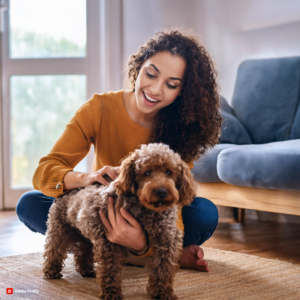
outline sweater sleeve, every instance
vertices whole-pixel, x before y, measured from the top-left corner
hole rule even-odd
[[[66,126],[66,127],[62,134],[56,142],[48,155],[41,158],[32,180],[34,188],[40,191],[45,195],[56,198],[61,195],[67,192],[64,188],[63,180],[66,173],[73,170],[73,169],[88,153],[92,143],[94,143],[101,119],[99,95],[94,94],[93,97],[86,102],[77,110],[75,114]]]

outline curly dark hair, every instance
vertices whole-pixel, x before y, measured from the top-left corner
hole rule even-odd
[[[208,147],[214,147],[219,141],[222,119],[219,110],[220,105],[219,94],[219,88],[216,81],[217,73],[212,60],[208,53],[193,34],[176,30],[163,30],[156,33],[155,36],[138,49],[136,53],[130,56],[127,63],[130,90],[135,91],[135,83],[143,63],[152,56],[159,52],[167,51],[173,55],[177,55],[185,60],[186,66],[185,78],[181,92],[181,95],[177,97],[173,103],[159,110],[155,117],[154,122],[149,138],[149,142],[166,143],[171,149],[180,154],[182,159],[188,163],[196,160],[206,151]]]

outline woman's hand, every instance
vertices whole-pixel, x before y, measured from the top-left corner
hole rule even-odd
[[[96,171],[91,173],[87,173],[84,180],[84,187],[85,187],[95,182],[99,182],[105,185],[109,185],[109,184],[103,177],[104,175],[108,175],[112,180],[115,180],[120,170],[120,166],[115,167],[109,166],[104,166],[104,167]]]
[[[145,233],[142,229],[140,225],[134,217],[122,207],[120,210],[121,214],[117,211],[115,215],[112,197],[109,197],[108,212],[109,222],[105,215],[101,210],[99,211],[100,217],[104,225],[107,229],[106,237],[110,242],[124,246],[138,251],[142,249],[146,246],[147,242],[147,238]]]

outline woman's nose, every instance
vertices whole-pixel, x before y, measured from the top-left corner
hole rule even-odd
[[[162,90],[162,83],[158,82],[154,84],[153,84],[151,88],[150,89],[151,92],[153,96],[157,96],[161,94]]]

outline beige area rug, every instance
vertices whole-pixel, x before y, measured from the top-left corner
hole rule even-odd
[[[175,278],[175,292],[179,299],[279,299],[300,299],[300,266],[276,260],[261,258],[256,256],[220,250],[208,247],[203,247],[205,254],[205,259],[209,262],[210,272],[207,273],[189,269],[180,269]],[[98,299],[100,289],[94,278],[82,278],[74,269],[73,255],[69,255],[63,270],[63,278],[56,280],[43,279],[41,264],[43,260],[42,253],[36,253],[27,255],[11,256],[0,258],[0,299]],[[146,293],[146,285],[148,278],[148,274],[145,268],[125,265],[123,271],[123,291],[126,299],[153,299]],[[13,288],[13,295],[6,295],[6,288]]]

